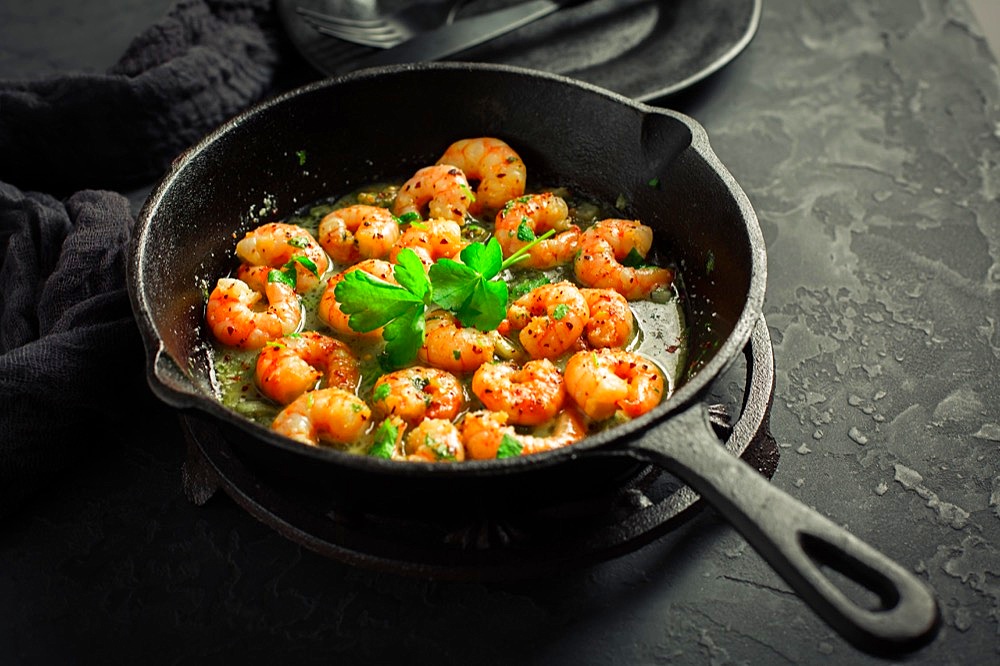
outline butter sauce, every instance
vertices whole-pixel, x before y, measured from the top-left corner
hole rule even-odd
[[[687,358],[685,321],[679,273],[669,290],[655,294],[651,299],[629,302],[636,321],[634,336],[625,348],[639,353],[657,364],[664,373],[666,387],[664,399],[668,399],[682,380]],[[220,402],[244,417],[268,428],[282,407],[259,393],[254,378],[257,350],[240,350],[213,342],[212,357]],[[305,315],[301,330],[316,330],[343,340],[351,346],[361,364],[361,378],[357,394],[371,405],[374,384],[384,371],[378,362],[381,342],[335,335],[317,316],[317,306],[329,280],[348,266],[331,263],[329,270],[323,275],[317,287],[301,295]],[[320,221],[329,211],[359,203],[390,206],[398,188],[397,183],[377,183],[336,198],[318,202],[302,209],[282,221],[300,226],[316,236]],[[576,198],[564,188],[548,189],[567,200],[573,223],[584,229],[600,219],[622,216],[614,207]],[[549,283],[564,280],[575,282],[570,264],[547,270],[511,268],[499,277],[511,288],[510,303],[516,299],[518,286],[543,276]],[[484,242],[492,233],[493,221],[469,217],[463,229],[465,240]],[[483,407],[471,390],[471,374],[461,377],[466,400],[466,412]],[[343,449],[363,455],[372,443],[367,437]],[[614,425],[614,418],[605,423],[591,424],[594,431]],[[561,370],[570,354],[553,360]],[[656,263],[667,265],[662,259]]]

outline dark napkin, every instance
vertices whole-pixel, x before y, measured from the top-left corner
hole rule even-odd
[[[134,218],[126,191],[149,186],[163,174],[173,158],[224,121],[272,93],[297,82],[282,67],[299,68],[269,0],[182,0],[133,41],[119,62],[104,75],[71,74],[34,81],[0,82],[0,369],[0,517],[8,515],[29,496],[84,457],[99,454],[104,436],[124,412],[149,395],[142,384],[144,355],[130,307],[125,278],[127,249]]]

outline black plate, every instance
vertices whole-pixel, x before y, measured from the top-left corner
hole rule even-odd
[[[760,22],[761,0],[594,0],[560,11],[492,41],[457,54],[447,60],[510,64],[560,74],[592,83],[642,102],[675,93],[701,80],[727,64],[750,43]],[[323,74],[333,76],[352,71],[352,61],[375,50],[321,35],[295,11],[299,7],[358,16],[357,0],[279,0],[278,7],[285,27],[304,58]],[[459,11],[459,17],[511,2],[496,0],[472,0]],[[378,5],[389,8],[388,1]]]

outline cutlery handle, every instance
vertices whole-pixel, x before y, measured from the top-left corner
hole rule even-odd
[[[725,450],[711,425],[707,406],[699,402],[624,444],[630,454],[666,469],[685,482],[716,508],[747,540],[821,618],[857,648],[876,654],[892,654],[913,651],[933,639],[940,625],[940,610],[931,589],[912,573],[844,529],[775,486],[739,458]],[[867,608],[849,598],[826,573],[825,569],[836,571],[876,596],[880,602],[876,608]],[[773,366],[768,339],[763,341],[748,362]],[[760,324],[754,338],[766,337],[766,325]]]

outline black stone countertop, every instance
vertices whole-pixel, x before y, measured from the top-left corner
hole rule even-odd
[[[961,2],[766,1],[758,34],[741,57],[697,88],[659,103],[687,112],[706,126],[717,154],[742,184],[758,212],[768,246],[769,284],[764,310],[774,343],[778,381],[771,427],[782,454],[773,482],[926,579],[939,596],[945,622],[935,642],[903,660],[917,665],[1000,663],[1000,166],[1000,81],[997,64],[968,9]],[[855,650],[815,616],[746,542],[712,510],[637,551],[595,566],[572,568],[545,580],[510,583],[445,583],[375,573],[323,558],[261,524],[221,493],[200,507],[186,499],[180,477],[185,448],[176,417],[150,396],[148,409],[128,430],[114,433],[110,453],[88,462],[0,527],[0,663],[264,663],[321,663],[872,664],[884,661]],[[166,3],[31,2],[0,7],[0,79],[82,69],[101,71],[115,60],[133,35],[160,16]]]

